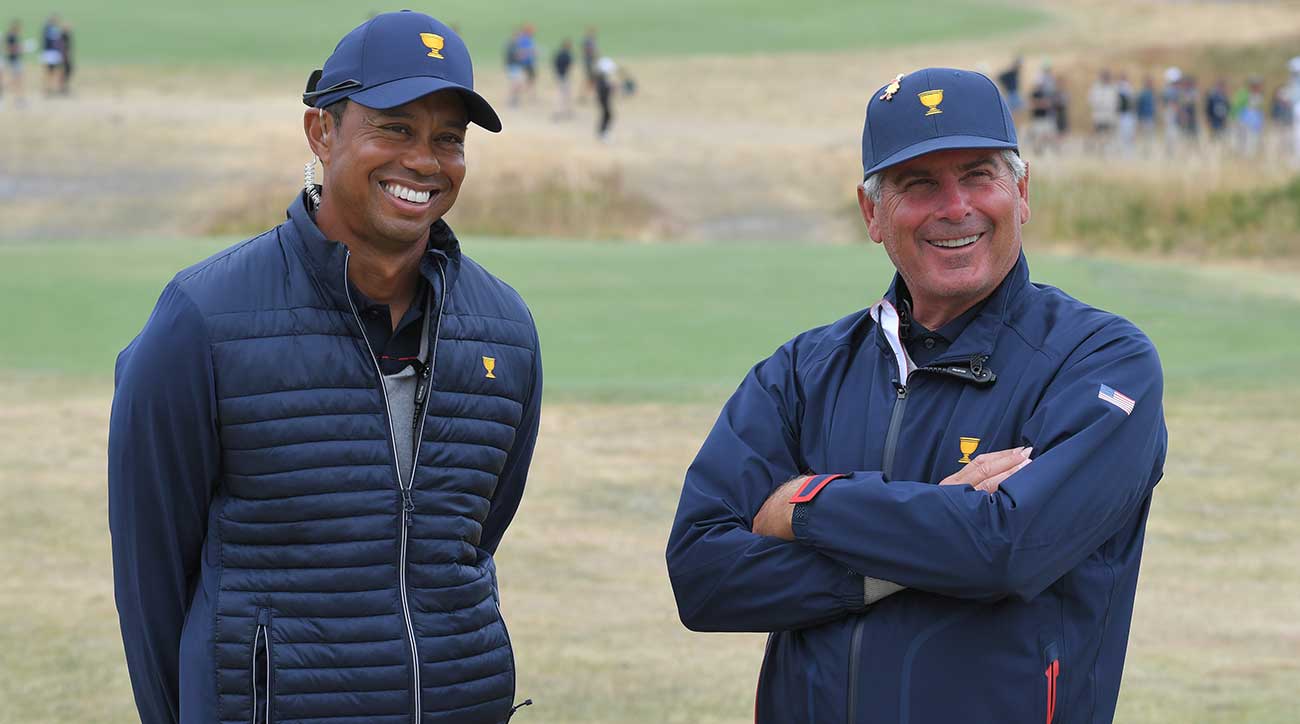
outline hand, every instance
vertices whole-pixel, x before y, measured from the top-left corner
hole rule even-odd
[[[783,484],[771,493],[754,518],[752,532],[759,535],[779,538],[788,541],[793,541],[792,519],[794,507],[789,501],[797,492],[808,478],[801,476]]]
[[[991,494],[997,491],[1000,484],[1012,475],[1030,463],[1030,457],[1033,447],[1021,447],[979,455],[957,472],[940,482],[940,485],[960,485],[964,484]]]

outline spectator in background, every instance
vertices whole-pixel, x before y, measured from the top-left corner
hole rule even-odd
[[[1019,120],[1024,103],[1020,93],[1020,77],[1023,64],[1023,56],[1017,55],[1010,67],[1003,71],[998,77],[998,81],[1003,90],[1014,119]]]
[[[1116,132],[1119,149],[1122,155],[1127,156],[1131,155],[1135,145],[1137,126],[1136,97],[1134,89],[1125,74],[1120,74],[1116,83],[1117,101],[1117,119]]]
[[[1225,81],[1219,78],[1205,96],[1205,113],[1211,141],[1216,143],[1221,142],[1228,127],[1231,109],[1231,105],[1227,94]]]
[[[1181,69],[1175,67],[1170,67],[1165,72],[1165,84],[1160,96],[1160,107],[1163,124],[1163,131],[1165,149],[1167,154],[1172,154],[1179,142],[1179,112],[1182,77]]]
[[[537,50],[535,40],[535,28],[530,24],[525,24],[518,34],[516,44],[517,60],[523,72],[526,92],[530,99],[535,98],[536,64]]]
[[[70,80],[74,69],[73,58],[72,26],[65,21],[60,25],[61,33],[62,71],[60,75],[60,85],[59,92],[64,95],[70,94]]]
[[[8,76],[8,89],[13,96],[15,105],[20,106],[24,104],[22,80],[22,65],[23,43],[20,20],[14,19],[11,23],[5,35],[5,70]]]
[[[1200,106],[1200,92],[1197,79],[1193,76],[1188,75],[1183,77],[1180,86],[1178,116],[1178,124],[1183,136],[1190,142],[1195,143],[1199,141],[1199,121],[1198,110]]]
[[[579,102],[584,102],[596,91],[596,67],[598,50],[596,38],[596,28],[588,27],[582,39],[582,50],[585,81],[578,98]]]
[[[1070,100],[1067,88],[1063,78],[1057,78],[1053,98],[1053,109],[1058,141],[1065,138],[1070,129],[1069,110]]]
[[[595,69],[596,73],[595,84],[596,97],[600,108],[600,114],[597,129],[597,136],[600,141],[604,142],[608,140],[608,135],[613,119],[613,97],[616,91],[618,67],[614,61],[608,57],[602,57],[596,64]]]
[[[521,61],[520,42],[523,30],[519,29],[512,33],[506,44],[504,57],[509,90],[508,102],[511,107],[517,107],[521,101],[525,79],[525,73]]]
[[[63,30],[58,14],[54,13],[47,20],[42,30],[42,62],[46,68],[45,79],[45,95],[52,95],[60,90],[62,86],[62,75],[64,71],[63,42]]]
[[[1136,114],[1139,134],[1145,146],[1154,135],[1156,116],[1156,96],[1153,77],[1148,75],[1143,78],[1142,86],[1136,97]]]
[[[1287,95],[1290,107],[1287,117],[1291,127],[1292,145],[1291,149],[1293,161],[1296,165],[1300,165],[1300,122],[1296,122],[1300,117],[1300,56],[1292,58],[1289,62],[1290,82],[1287,88]]]
[[[1259,77],[1253,75],[1246,84],[1236,95],[1238,100],[1234,100],[1234,116],[1238,133],[1239,148],[1242,154],[1249,157],[1256,156],[1259,152],[1264,123],[1264,108],[1263,85]]]
[[[1113,81],[1109,70],[1103,68],[1089,91],[1088,99],[1093,127],[1091,144],[1096,151],[1104,152],[1109,147],[1118,122],[1119,106],[1119,94],[1117,86]]]
[[[1029,133],[1026,140],[1039,154],[1057,148],[1057,127],[1055,116],[1054,100],[1056,92],[1056,83],[1049,64],[1044,63],[1031,91],[1029,104],[1030,122]]]
[[[569,77],[569,73],[573,62],[572,41],[566,37],[561,43],[552,60],[559,96],[559,108],[554,117],[558,120],[572,117],[571,91]]]

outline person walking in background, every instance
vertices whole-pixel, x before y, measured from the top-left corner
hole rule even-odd
[[[9,93],[13,97],[15,106],[22,107],[25,103],[23,87],[23,71],[22,64],[24,52],[21,21],[15,18],[7,29],[4,40],[5,66],[8,81],[6,85]]]
[[[141,332],[118,357],[108,440],[108,504],[115,594],[128,670],[142,724],[308,721],[502,724],[516,708],[516,663],[501,611],[495,554],[524,494],[541,411],[542,370],[537,329],[523,298],[470,257],[444,218],[464,186],[468,124],[500,132],[500,117],[475,89],[469,51],[452,28],[426,15],[407,11],[379,14],[346,34],[308,81],[300,127],[324,172],[318,186],[313,162],[281,225],[181,271],[166,286]]]
[[[63,29],[59,17],[56,12],[48,18],[42,29],[42,52],[41,59],[45,69],[45,95],[53,95],[59,92],[63,85],[62,75],[64,71],[63,42]]]
[[[65,20],[61,25],[62,71],[60,75],[60,93],[67,96],[70,92],[70,83],[74,68],[72,25]]]
[[[521,60],[520,42],[522,35],[522,29],[516,29],[510,36],[505,46],[504,59],[508,85],[508,105],[516,108],[521,102],[525,81],[525,73]]]
[[[584,83],[579,93],[578,101],[583,103],[596,92],[596,65],[598,58],[598,50],[595,27],[589,26],[584,33],[581,44],[584,73]]]
[[[607,141],[613,120],[613,100],[617,87],[617,65],[610,57],[601,57],[596,64],[595,88],[599,111],[597,130],[597,138],[603,142]]]
[[[572,105],[572,91],[570,81],[570,72],[573,62],[572,42],[569,38],[565,38],[553,56],[552,64],[555,75],[558,94],[559,107],[554,116],[557,120],[570,118],[573,114]]]
[[[1226,82],[1222,79],[1218,79],[1205,96],[1205,115],[1211,143],[1217,144],[1222,142],[1228,129],[1228,125],[1231,114],[1231,104],[1227,93]]]
[[[756,724],[953,724],[1028,724],[1112,721],[1121,684],[1149,510],[1168,450],[1161,364],[1152,341],[1132,323],[1032,280],[1020,229],[1030,218],[1030,177],[1009,110],[991,79],[971,71],[927,67],[870,93],[862,141],[863,178],[856,198],[870,238],[882,247],[897,271],[880,302],[796,336],[750,370],[726,404],[687,472],[664,556],[680,619],[692,631],[768,632],[753,714]]]
[[[520,30],[516,42],[517,61],[522,69],[524,78],[524,93],[529,101],[536,100],[536,62],[537,50],[534,25],[524,24]]]

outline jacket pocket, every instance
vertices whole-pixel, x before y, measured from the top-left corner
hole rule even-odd
[[[271,629],[272,616],[269,608],[260,608],[257,614],[251,651],[250,675],[251,699],[251,724],[272,724],[271,707],[271,699],[273,695]]]
[[[1058,644],[1054,642],[1045,646],[1043,655],[1046,711],[1045,724],[1054,724],[1058,700],[1058,685],[1061,672],[1061,664]]]

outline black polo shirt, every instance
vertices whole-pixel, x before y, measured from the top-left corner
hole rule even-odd
[[[430,291],[428,282],[421,275],[412,302],[394,329],[392,325],[389,305],[379,303],[370,299],[349,281],[349,291],[357,307],[357,312],[361,319],[367,339],[384,375],[395,374],[418,360],[422,325],[425,318],[425,308]]]
[[[935,331],[929,330],[911,317],[911,307],[910,300],[904,300],[901,311],[903,319],[901,336],[909,356],[918,367],[922,367],[940,358],[985,305],[987,298]]]

